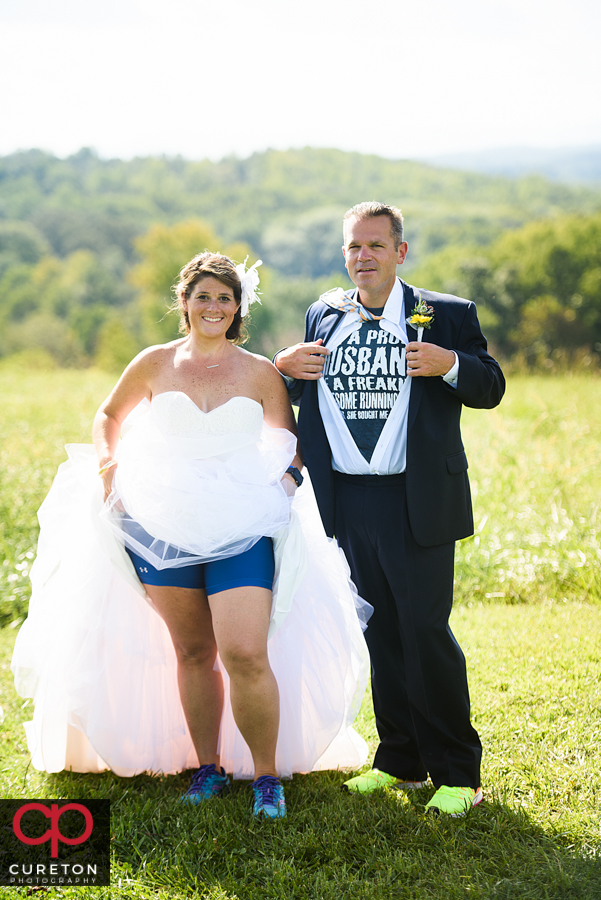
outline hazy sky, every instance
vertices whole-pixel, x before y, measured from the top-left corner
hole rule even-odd
[[[601,143],[601,105],[597,99],[601,78],[601,3],[597,0],[333,0],[256,0],[39,0],[0,0],[0,154],[37,146],[62,156],[91,145],[104,157],[163,154],[215,159],[231,153],[241,156],[270,147],[329,146],[399,158],[509,146],[551,147]]]

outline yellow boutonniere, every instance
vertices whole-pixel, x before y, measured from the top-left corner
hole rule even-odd
[[[410,315],[406,319],[406,323],[417,329],[418,333],[418,341],[422,341],[423,329],[430,329],[432,323],[434,319],[435,311],[431,306],[427,305],[420,295],[418,295],[418,301]]]

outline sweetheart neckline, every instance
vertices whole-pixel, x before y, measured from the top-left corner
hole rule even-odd
[[[228,400],[216,407],[208,411],[202,410],[192,399],[189,395],[182,391],[172,390],[174,391],[164,391],[154,395],[151,399],[151,403],[157,398],[166,394],[179,394],[185,397],[202,415],[207,416],[220,409],[226,406],[234,400],[247,400],[259,407],[262,412],[262,404],[252,398],[241,395],[237,395],[228,399]]]

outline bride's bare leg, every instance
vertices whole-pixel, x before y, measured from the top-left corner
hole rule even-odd
[[[275,756],[279,725],[279,695],[277,683],[270,667],[267,652],[267,637],[272,598],[271,592],[264,588],[249,586],[220,592],[209,596],[214,632],[221,659],[230,677],[231,703],[235,721],[251,752],[255,767],[255,779],[265,775],[276,775]]]
[[[168,628],[172,639],[178,662],[178,683],[181,702],[200,765],[214,764],[220,766],[217,747],[223,700],[223,681],[220,673],[213,669],[217,651],[209,605],[204,591],[186,588],[145,585],[146,591]]]

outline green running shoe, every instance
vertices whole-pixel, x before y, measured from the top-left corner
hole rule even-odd
[[[426,811],[438,814],[443,813],[452,817],[458,817],[463,816],[473,807],[482,802],[483,796],[481,788],[477,790],[467,787],[451,787],[444,785],[439,788],[431,799],[426,805]]]
[[[387,788],[392,788],[396,790],[411,790],[420,788],[426,785],[427,781],[409,781],[396,778],[375,768],[366,773],[354,777],[348,780],[340,786],[343,791],[368,794],[380,789]]]

